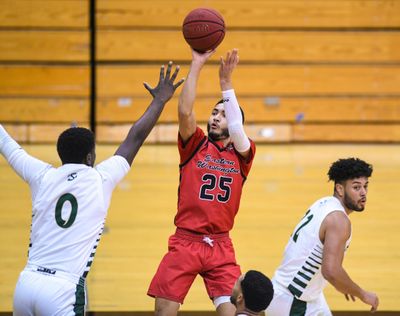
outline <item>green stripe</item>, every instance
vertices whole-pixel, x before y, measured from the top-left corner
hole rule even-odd
[[[309,281],[311,280],[311,277],[308,276],[300,271],[299,270],[297,274],[299,275],[305,279]]]
[[[288,287],[288,289],[294,296],[299,297],[302,295],[302,292],[298,289],[292,285],[290,284]]]
[[[73,312],[74,310],[75,316],[84,316],[85,314],[85,293],[84,286],[83,286],[80,284],[78,284],[76,288],[75,297],[75,302]]]
[[[302,265],[302,269],[305,270],[305,271],[310,273],[314,275],[315,273],[315,272],[303,266]]]
[[[314,265],[307,261],[306,260],[306,264],[307,264],[313,268],[317,269],[318,271],[319,267]]]
[[[307,284],[298,279],[299,278],[294,277],[293,280],[293,282],[297,284],[303,288],[305,288]]]
[[[311,257],[307,257],[316,263],[320,265],[323,263],[318,261],[317,260]]]
[[[307,303],[303,301],[299,300],[294,297],[291,308],[289,316],[305,316],[306,311],[307,307]]]

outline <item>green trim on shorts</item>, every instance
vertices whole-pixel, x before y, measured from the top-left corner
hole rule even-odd
[[[293,297],[293,300],[290,311],[289,316],[305,316],[306,311],[307,307],[307,303],[304,301],[299,300],[295,297]]]
[[[75,297],[75,301],[74,308],[73,310],[76,316],[84,316],[85,314],[85,291],[84,286],[82,283],[85,281],[81,282],[82,278],[81,279],[77,285],[76,288]]]

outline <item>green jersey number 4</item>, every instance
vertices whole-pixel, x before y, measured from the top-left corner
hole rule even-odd
[[[57,202],[55,210],[55,219],[57,224],[62,228],[69,228],[74,222],[76,218],[78,209],[78,205],[77,200],[74,195],[70,194],[71,193],[66,193],[61,196]],[[67,220],[62,219],[62,210],[64,205],[67,201],[70,203],[71,207],[71,211]]]

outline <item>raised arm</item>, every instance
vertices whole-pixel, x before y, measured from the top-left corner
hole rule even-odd
[[[30,155],[24,150],[21,147],[8,133],[0,123],[0,152],[14,170],[24,181],[28,182],[31,188],[32,194],[32,198],[34,198],[36,194],[39,187],[40,180],[46,170],[52,167],[48,164]]]
[[[195,115],[193,109],[194,103],[196,96],[197,84],[201,69],[205,63],[214,52],[212,51],[201,54],[193,50],[192,51],[192,60],[187,78],[181,92],[178,105],[178,109],[179,131],[181,137],[184,142],[188,140],[194,133],[196,129],[196,124]]]
[[[225,114],[227,121],[230,138],[233,143],[236,150],[245,158],[249,157],[251,145],[243,127],[243,119],[240,107],[237,100],[233,87],[232,81],[231,79],[233,70],[235,69],[239,61],[238,50],[234,49],[228,52],[225,60],[221,56],[220,63],[219,74],[220,84],[224,105]]]
[[[164,75],[164,64],[161,68],[159,81],[157,86],[153,89],[149,84],[144,83],[145,88],[148,90],[153,97],[152,101],[145,112],[135,124],[133,124],[129,131],[127,136],[115,153],[115,155],[119,155],[125,158],[128,162],[131,165],[139,149],[157,121],[165,105],[173,95],[176,89],[183,83],[184,79],[182,79],[175,84],[174,83],[175,80],[179,71],[179,66],[177,66],[172,76],[171,75],[172,62],[169,62],[166,73]]]
[[[350,296],[354,301],[354,297],[358,297],[363,302],[371,306],[371,310],[372,312],[376,311],[379,304],[379,300],[376,294],[364,290],[353,281],[344,269],[342,265],[346,244],[346,240],[350,237],[351,228],[349,219],[340,211],[329,214],[322,223],[320,235],[324,244],[322,267],[322,273],[325,279],[329,282],[339,291],[345,295],[347,300]]]

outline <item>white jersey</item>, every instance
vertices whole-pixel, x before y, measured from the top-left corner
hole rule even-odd
[[[298,299],[304,301],[309,301],[317,299],[328,282],[322,276],[321,268],[324,246],[320,240],[319,235],[321,223],[329,213],[336,211],[340,211],[347,215],[344,208],[336,197],[326,197],[316,201],[309,209],[303,218],[295,228],[285,249],[283,261],[276,271],[273,279],[274,283],[288,291]],[[352,236],[346,241],[346,250],[348,247]]]
[[[119,181],[126,175],[130,168],[126,159],[118,155],[110,157],[93,168],[83,164],[65,164],[57,169],[29,155],[14,142],[4,149],[3,154],[14,169],[30,186],[32,195],[32,223],[28,262],[27,266],[37,266],[45,272],[53,274],[57,271],[62,271],[76,277],[86,277],[92,263],[96,249],[102,233],[113,190]]]

